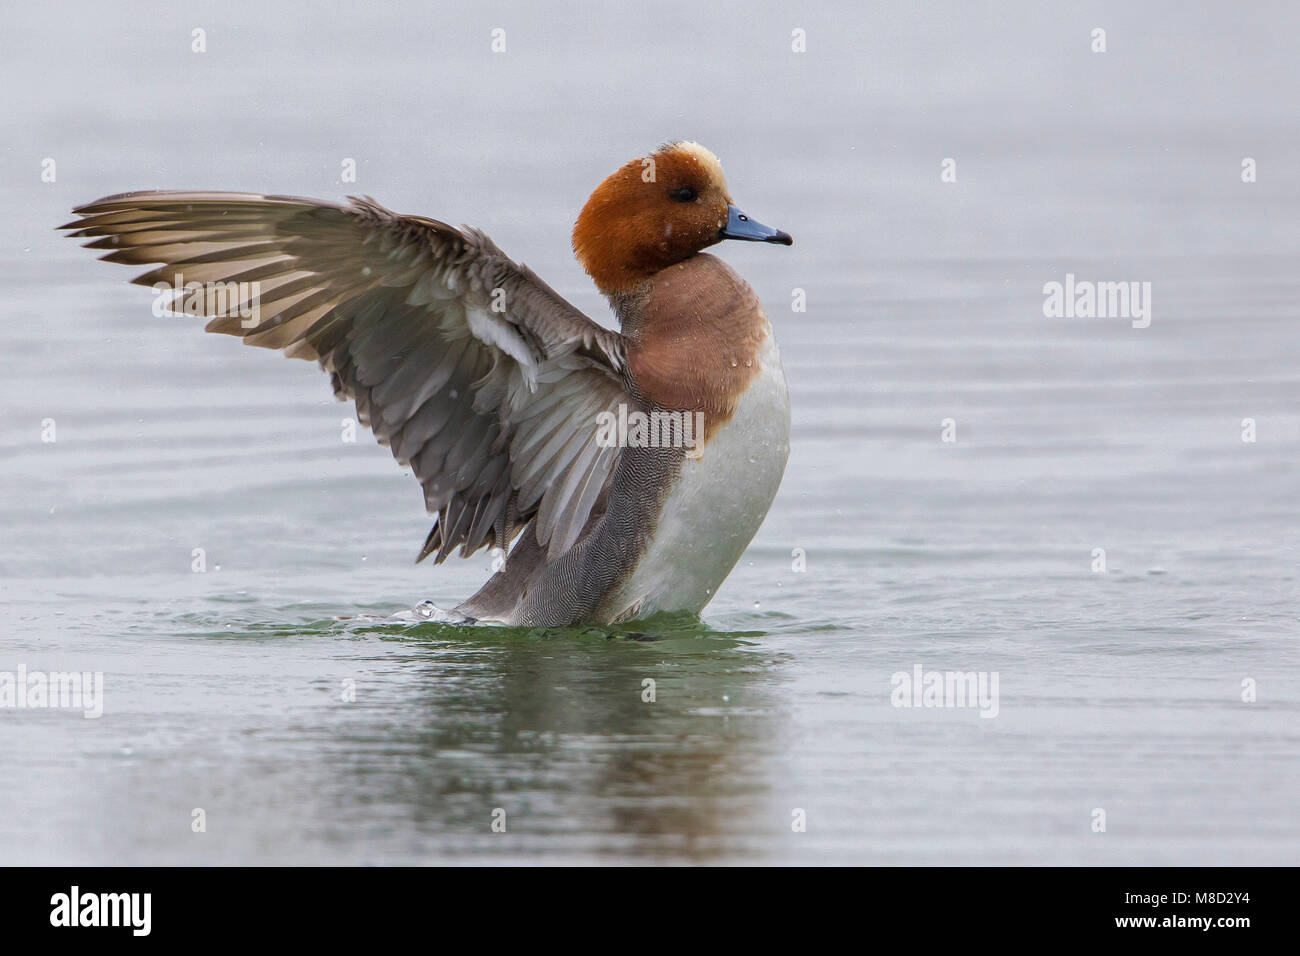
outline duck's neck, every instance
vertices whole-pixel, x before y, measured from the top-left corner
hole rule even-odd
[[[660,271],[633,290],[608,295],[629,344],[629,369],[639,390],[652,402],[667,408],[702,411],[729,417],[737,401],[759,370],[758,355],[770,328],[754,290],[725,263],[711,255],[700,254]]]
[[[711,333],[726,337],[738,336],[766,322],[754,290],[725,262],[709,254],[700,253],[664,269],[630,288],[605,293],[625,335],[634,339],[644,335],[695,336]]]

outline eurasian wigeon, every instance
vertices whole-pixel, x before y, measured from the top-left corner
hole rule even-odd
[[[434,525],[417,559],[510,548],[504,566],[454,612],[465,619],[526,627],[619,622],[671,611],[699,612],[708,604],[760,526],[777,491],[787,462],[790,415],[787,387],[772,329],[754,290],[725,262],[701,251],[727,238],[791,245],[791,236],[748,218],[734,206],[718,158],[697,143],[677,142],[628,163],[598,185],[578,216],[572,237],[576,256],[613,307],[621,333],[595,324],[478,230],[391,212],[367,198],[341,204],[291,197],[215,192],[135,192],[100,199],[74,210],[81,218],[64,226],[115,263],[163,264],[132,281],[177,290],[171,309],[212,319],[205,328],[322,364],[339,399],[355,401],[358,417],[420,481]]]

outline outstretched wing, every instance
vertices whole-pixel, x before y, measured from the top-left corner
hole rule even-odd
[[[359,418],[418,477],[435,524],[420,555],[441,562],[456,547],[466,556],[484,546],[503,547],[534,518],[538,540],[556,555],[576,542],[614,465],[618,449],[596,443],[597,415],[629,400],[624,387],[625,350],[622,336],[590,321],[525,267],[510,260],[481,232],[394,213],[365,198],[345,205],[291,197],[212,192],[135,192],[101,199],[74,210],[81,218],[63,227],[120,264],[163,264],[132,281],[177,288],[171,309],[210,318],[206,330],[241,336],[247,344],[286,350],[288,356],[318,361],[330,373],[337,397],[354,400]]]

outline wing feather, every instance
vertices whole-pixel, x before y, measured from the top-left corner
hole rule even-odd
[[[171,286],[175,311],[207,317],[207,330],[241,337],[247,343],[321,363],[339,398],[353,400],[359,418],[421,482],[428,510],[437,517],[420,555],[471,554],[483,546],[503,547],[528,524],[555,555],[575,545],[610,476],[618,451],[596,446],[597,414],[630,399],[625,385],[625,340],[577,311],[526,267],[509,260],[483,233],[419,217],[397,215],[366,198],[340,204],[283,196],[205,192],[141,192],[108,197],[75,209],[78,218],[62,227],[113,262],[154,266],[132,281],[146,286]]]

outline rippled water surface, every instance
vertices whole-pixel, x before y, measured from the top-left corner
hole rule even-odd
[[[1212,13],[1114,4],[1076,15],[1024,5],[790,11],[783,6],[632,5],[563,15],[534,6],[448,9],[415,3],[332,7],[55,5],[7,10],[0,73],[11,94],[0,107],[0,302],[0,671],[102,671],[104,713],[0,708],[0,863],[834,862],[839,863],[1295,863],[1300,842],[1300,622],[1297,588],[1300,421],[1300,203],[1295,11],[1284,5]],[[793,249],[744,245],[720,250],[763,295],[781,344],[795,411],[790,467],[767,522],[703,619],[550,633],[381,623],[425,598],[450,607],[490,573],[486,555],[436,568],[411,563],[428,528],[415,482],[366,436],[340,441],[345,416],[318,370],[151,313],[149,292],[53,232],[77,203],[135,187],[234,188],[330,197],[363,192],[399,209],[478,225],[601,322],[608,312],[568,252],[568,229],[587,192],[620,162],[671,138],[698,138],[722,156],[738,204],[797,237]],[[1044,318],[1042,287],[1066,277],[1152,282],[1152,321]],[[998,675],[998,711],[893,707],[891,676],[917,668]],[[1108,27],[1108,53],[1090,53],[1089,30]],[[357,183],[339,182],[342,159],[357,160]],[[507,53],[490,53],[492,28],[506,29]],[[808,52],[790,51],[793,28],[807,29]],[[1258,182],[1241,182],[1242,158],[1257,160]],[[191,52],[192,29],[206,29],[207,53]],[[958,182],[939,181],[949,156]]]

